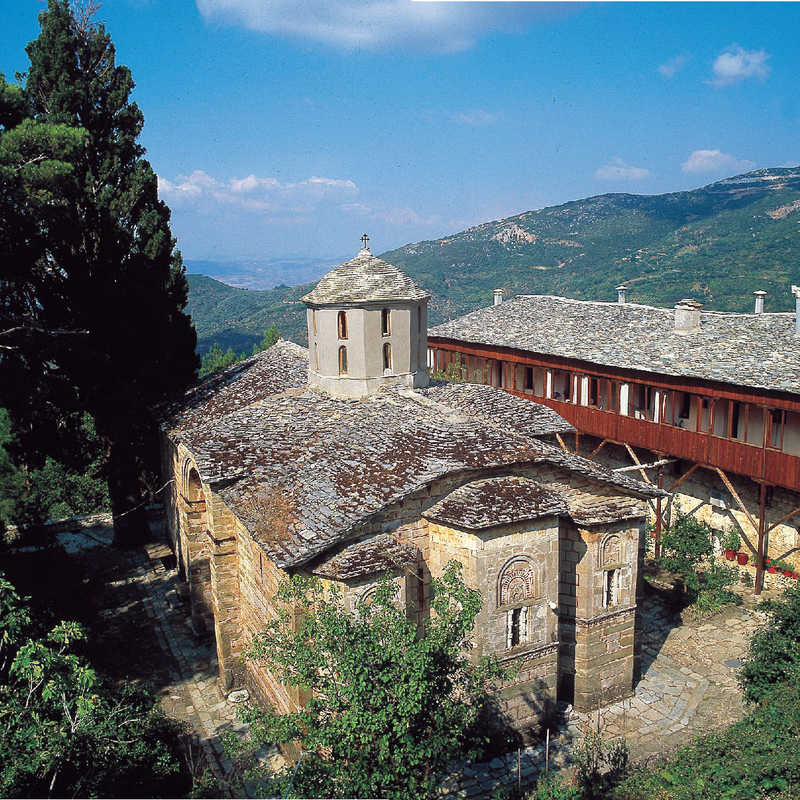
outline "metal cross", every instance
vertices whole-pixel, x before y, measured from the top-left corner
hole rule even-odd
[[[368,235],[365,233],[360,237],[363,244],[364,249],[368,248],[367,247],[367,243],[369,239]]]

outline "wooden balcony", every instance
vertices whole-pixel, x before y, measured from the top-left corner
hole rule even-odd
[[[756,446],[706,433],[687,430],[663,423],[658,423],[562,401],[533,396],[528,393],[507,389],[510,393],[551,407],[581,432],[598,438],[627,443],[634,447],[639,447],[705,466],[718,467],[723,470],[794,490],[800,490],[800,458],[768,448]]]

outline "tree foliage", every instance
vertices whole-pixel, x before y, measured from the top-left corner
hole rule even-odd
[[[90,411],[108,451],[110,496],[120,538],[135,537],[143,526],[139,514],[120,515],[141,503],[146,491],[145,470],[158,467],[154,428],[148,409],[189,384],[196,374],[195,333],[185,312],[187,286],[183,265],[169,229],[169,209],[158,199],[156,177],[138,141],[144,119],[130,96],[134,85],[129,69],[116,64],[114,46],[103,26],[94,22],[89,11],[74,13],[67,0],[51,0],[40,16],[41,34],[26,47],[30,62],[23,88],[0,83],[0,176],[4,185],[0,197],[0,261],[10,266],[0,282],[0,328],[6,331],[0,358],[0,401],[9,409],[27,454],[54,455],[45,426],[33,423],[53,418],[54,427],[82,411]]]
[[[244,352],[237,355],[231,346],[224,352],[218,342],[214,342],[211,348],[202,358],[201,363],[200,376],[203,377],[230,366],[248,357]],[[266,329],[260,342],[253,344],[252,356],[267,349],[273,345],[279,340],[280,336],[277,326],[273,323]]]
[[[0,573],[0,741],[0,796],[9,797],[112,796],[116,797],[173,796],[184,787],[176,744],[179,731],[142,690],[129,685],[110,687],[78,652],[86,634],[78,623],[61,621],[48,631],[39,631],[32,620],[26,601]]]
[[[361,601],[349,612],[341,595],[334,589],[326,591],[317,579],[297,577],[282,585],[277,598],[287,609],[254,640],[249,657],[262,662],[286,684],[297,688],[309,700],[300,712],[283,715],[251,707],[244,713],[256,745],[266,741],[299,742],[303,754],[295,775],[290,769],[278,776],[271,789],[299,797],[372,797],[417,798],[433,796],[445,766],[455,758],[475,758],[488,741],[484,715],[492,693],[492,682],[504,673],[493,658],[472,662],[467,656],[470,633],[482,604],[479,593],[464,586],[459,563],[451,561],[441,578],[433,581],[432,613],[422,632],[398,604],[396,584],[385,579],[370,602]]]

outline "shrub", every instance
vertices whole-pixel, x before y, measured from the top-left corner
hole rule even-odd
[[[674,523],[663,532],[661,540],[662,554],[657,560],[657,565],[680,576],[687,591],[691,594],[696,594],[701,588],[697,570],[702,561],[713,555],[713,531],[707,523],[701,522],[689,515],[678,514]]]
[[[800,664],[800,587],[792,586],[785,591],[781,599],[761,601],[759,609],[766,613],[766,619],[750,639],[748,656],[739,673],[739,680],[748,702],[762,702],[769,698],[775,687],[795,672]]]
[[[629,766],[629,752],[626,742],[621,739],[614,740],[608,743],[604,742],[600,733],[591,730],[585,735],[581,744],[573,753],[577,783],[580,790],[579,797],[585,800],[599,800],[607,795],[627,774]]]

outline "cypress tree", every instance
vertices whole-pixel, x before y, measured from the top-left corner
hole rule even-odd
[[[45,329],[85,331],[57,349],[56,363],[76,388],[82,406],[92,414],[108,452],[108,481],[118,543],[138,541],[146,530],[142,505],[147,490],[145,474],[158,471],[157,435],[151,408],[185,388],[197,376],[196,335],[185,310],[188,288],[184,267],[169,226],[170,210],[157,197],[157,179],[138,141],[144,117],[131,96],[134,85],[129,68],[116,64],[114,45],[104,27],[93,20],[94,5],[72,8],[67,0],[49,0],[47,9],[40,14],[41,35],[26,47],[30,62],[24,89],[30,117],[38,124],[82,130],[83,146],[71,159],[71,181],[57,204],[68,219],[46,232],[31,282],[35,288],[35,311]]]

